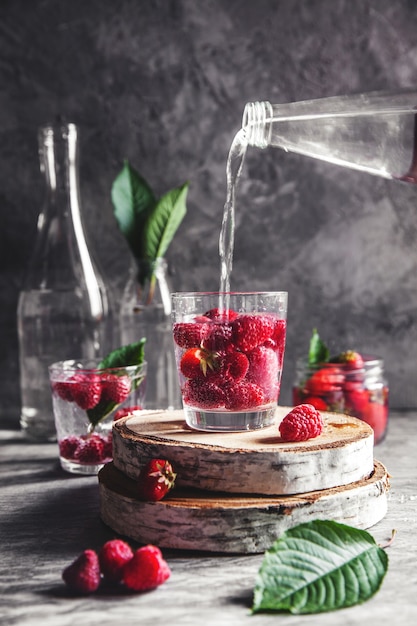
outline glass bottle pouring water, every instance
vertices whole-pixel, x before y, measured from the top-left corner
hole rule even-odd
[[[94,263],[87,245],[82,220],[78,175],[77,128],[73,123],[56,128],[49,126],[42,128],[39,133],[39,145],[41,168],[46,180],[46,201],[38,219],[37,239],[24,284],[19,297],[17,317],[19,345],[21,401],[21,428],[28,437],[37,440],[55,440],[55,431],[47,367],[55,361],[74,358],[102,356],[112,348],[110,307],[103,281]]]
[[[395,94],[375,93],[352,96],[340,96],[314,100],[274,105],[268,102],[248,103],[244,110],[242,127],[245,132],[247,144],[260,148],[272,146],[350,168],[392,179],[417,183],[417,132],[416,128],[417,92],[403,91]]]

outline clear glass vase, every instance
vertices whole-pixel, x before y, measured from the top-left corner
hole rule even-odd
[[[106,288],[88,247],[83,226],[82,209],[79,188],[79,163],[77,145],[77,127],[73,124],[66,124],[58,127],[46,126],[39,130],[39,149],[41,170],[45,176],[46,192],[44,205],[39,215],[37,234],[33,252],[19,297],[17,315],[19,347],[21,402],[21,427],[26,436],[32,439],[43,441],[56,438],[48,371],[48,366],[57,361],[74,358],[93,358],[112,350],[112,335],[111,312]]]
[[[133,259],[128,279],[123,293],[120,314],[120,333],[123,346],[137,341],[143,337],[146,337],[145,354],[147,364],[146,409],[180,409],[182,405],[176,367],[172,334],[171,311],[171,289],[169,283],[167,263],[164,258],[159,258],[154,261]]]

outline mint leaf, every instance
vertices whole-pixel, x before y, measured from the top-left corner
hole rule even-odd
[[[152,210],[156,203],[156,199],[149,185],[139,173],[131,167],[128,161],[125,161],[124,167],[113,182],[111,193],[112,200],[114,208],[114,214],[120,230],[127,240],[132,252],[135,257],[140,259],[144,258],[143,243],[143,238],[144,226],[148,216]]]
[[[308,359],[308,365],[314,365],[325,362],[329,360],[330,353],[327,347],[318,334],[317,329],[313,329],[313,333],[310,341]]]
[[[286,611],[294,614],[323,612],[351,606],[362,603],[374,595],[380,587],[388,567],[388,558],[385,551],[376,544],[372,536],[366,531],[332,521],[315,520],[295,527],[285,532],[266,553],[257,576],[254,593],[253,612],[272,611]]]
[[[144,258],[150,259],[154,260],[159,257],[163,257],[173,237],[186,213],[186,199],[189,185],[186,183],[180,187],[172,190],[161,197],[149,215],[145,224],[144,233]]]
[[[98,369],[109,369],[122,367],[135,366],[140,367],[144,360],[144,350],[146,339],[142,337],[141,341],[121,347],[113,351],[99,362]],[[89,420],[93,427],[94,427],[114,410],[118,403],[111,401],[101,400],[98,404],[91,409],[86,411]],[[144,379],[141,377],[132,380],[132,390],[136,389]]]

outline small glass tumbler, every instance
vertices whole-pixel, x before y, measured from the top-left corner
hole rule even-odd
[[[103,465],[112,460],[112,425],[113,421],[143,407],[145,397],[147,362],[137,365],[103,369],[97,368],[100,360],[68,360],[55,363],[49,367],[49,372],[55,424],[59,449],[61,467],[68,472],[80,474],[96,474]]]
[[[192,428],[199,430],[225,432],[252,430],[270,426],[273,422],[279,395],[286,338],[287,292],[232,292],[228,293],[210,292],[184,292],[172,294],[172,305],[173,335],[176,360],[186,423]]]
[[[384,363],[382,359],[371,355],[363,355],[363,366],[353,367],[348,363],[336,363],[328,362],[315,365],[309,365],[303,360],[297,360],[296,373],[293,388],[293,404],[311,403],[318,410],[342,413],[354,416],[368,423],[374,429],[374,439],[376,444],[384,439],[388,424],[388,409],[389,390],[384,371]]]

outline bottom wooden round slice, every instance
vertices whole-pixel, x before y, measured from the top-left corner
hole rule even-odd
[[[144,544],[151,543],[163,548],[242,554],[264,552],[286,530],[300,523],[316,519],[330,519],[360,528],[369,528],[383,518],[387,509],[388,476],[385,467],[376,460],[371,476],[346,486],[292,496],[260,497],[221,494],[176,488],[159,502],[144,502],[137,499],[137,482],[127,477],[109,462],[99,473],[100,513],[102,520],[116,532]]]

